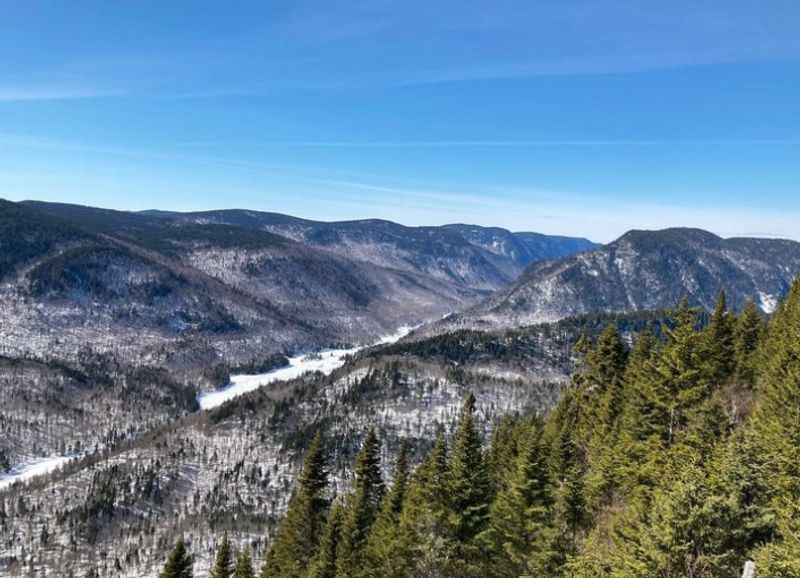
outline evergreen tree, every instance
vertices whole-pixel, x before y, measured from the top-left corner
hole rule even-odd
[[[286,513],[267,557],[267,561],[261,573],[261,578],[299,578],[303,576],[310,561],[317,549],[324,524],[328,503],[326,494],[328,483],[327,460],[323,446],[321,434],[317,433],[306,453],[304,464]]]
[[[518,420],[511,416],[503,416],[493,429],[490,449],[487,458],[487,466],[492,476],[493,492],[499,492],[503,490],[510,479],[515,468],[518,451],[518,439],[521,428]]]
[[[659,400],[650,386],[649,380],[654,370],[654,359],[658,352],[658,343],[652,332],[644,331],[638,336],[631,353],[625,375],[624,396],[624,405],[620,421],[619,442],[617,446],[620,458],[617,463],[616,474],[620,487],[624,493],[629,494],[635,489],[639,489],[653,479],[651,472],[642,466],[648,462],[652,452],[661,445],[658,418],[662,415]]]
[[[448,450],[444,432],[440,429],[437,433],[436,441],[432,450],[411,477],[399,521],[398,535],[392,561],[395,576],[446,576],[450,569],[451,560],[455,554],[455,544],[450,527],[449,518],[451,503],[448,463]]]
[[[761,352],[762,366],[758,389],[758,396],[751,426],[759,457],[754,466],[759,467],[774,491],[770,499],[770,508],[776,518],[778,534],[776,542],[760,554],[774,576],[791,576],[787,569],[800,567],[796,547],[799,541],[797,531],[800,524],[795,517],[800,510],[800,413],[800,278],[793,285],[786,299],[779,307],[769,325],[769,332]]]
[[[348,503],[342,530],[342,535],[337,554],[337,578],[353,578],[363,572],[365,545],[385,492],[385,488],[380,469],[380,443],[373,428],[369,430],[361,450],[356,460],[354,487]]]
[[[218,548],[213,568],[211,569],[210,574],[211,578],[230,578],[233,573],[233,556],[229,539],[226,532],[222,541]]]
[[[451,501],[455,535],[460,542],[468,542],[486,528],[492,499],[489,473],[483,456],[482,441],[475,422],[476,398],[470,393],[465,401],[461,412],[459,426],[453,441],[453,448],[449,464]]]
[[[318,551],[310,566],[308,578],[334,578],[336,575],[338,549],[341,538],[342,527],[344,518],[344,510],[338,500],[331,509]]]
[[[625,374],[628,356],[627,349],[614,325],[609,325],[601,335],[596,346],[587,355],[587,360],[583,383],[583,404],[586,408],[582,424],[578,426],[578,434],[588,435],[586,458],[591,465],[586,475],[586,488],[587,498],[593,510],[610,501],[612,491],[617,484],[615,463],[619,458],[618,444],[619,423],[625,400]]]
[[[159,576],[162,578],[193,578],[193,560],[191,555],[187,550],[184,540],[180,539],[176,544],[173,550],[169,556],[163,569]]]
[[[638,453],[646,459],[640,466],[640,479],[650,486],[672,473],[696,453],[705,454],[713,448],[716,434],[726,427],[725,417],[714,394],[714,367],[705,357],[706,338],[698,329],[697,311],[689,308],[684,300],[675,314],[675,327],[664,327],[666,340],[652,356],[638,386],[641,398],[639,407],[647,412],[641,416],[645,421],[639,433],[646,433],[647,437],[639,442],[643,446]]]
[[[552,499],[547,464],[547,452],[541,438],[541,426],[535,425],[530,427],[522,441],[519,454],[506,486],[497,496],[491,510],[490,526],[485,535],[495,554],[492,560],[492,576],[516,578],[521,575],[550,575],[557,571],[552,562]]]
[[[405,500],[409,481],[409,466],[408,445],[402,441],[397,457],[393,474],[393,483],[391,488],[384,498],[379,513],[371,530],[367,543],[365,553],[365,561],[366,575],[377,578],[389,578],[394,576],[401,577],[396,571],[402,566],[397,563],[396,558],[398,543],[400,517]]]
[[[582,578],[725,578],[738,575],[746,558],[756,560],[759,578],[795,578],[800,575],[800,345],[800,279],[765,328],[759,312],[751,305],[735,320],[722,293],[705,329],[697,313],[684,302],[662,326],[659,340],[646,331],[639,335],[629,356],[617,329],[607,327],[594,346],[585,339],[581,346],[584,357],[578,373],[544,423],[506,419],[497,426],[490,450],[485,453],[475,420],[475,397],[466,398],[450,451],[440,430],[433,448],[413,474],[409,473],[407,447],[401,447],[394,470],[394,483],[387,494],[381,478],[378,439],[371,430],[356,461],[353,489],[344,507],[334,506],[307,574],[284,573],[278,561],[287,555],[276,545],[269,551],[267,568],[279,568],[273,576],[307,578],[513,578],[539,576]],[[746,401],[742,415],[747,415],[754,395],[754,407],[747,420],[732,420],[721,409],[737,395]]]
[[[705,334],[706,341],[705,346],[706,363],[710,364],[709,372],[711,377],[716,385],[724,384],[730,379],[735,370],[735,322],[727,307],[726,292],[721,291]]]
[[[475,422],[476,401],[473,395],[469,394],[464,403],[460,416],[459,425],[453,440],[453,447],[448,467],[449,471],[450,507],[449,521],[457,549],[452,571],[455,575],[468,576],[482,576],[485,572],[483,566],[485,559],[482,540],[475,540],[488,527],[490,508],[493,499],[491,477],[483,454],[482,441]]]
[[[251,557],[247,550],[242,550],[237,554],[235,569],[234,568],[233,578],[255,578],[255,575]]]
[[[763,318],[754,302],[750,299],[736,321],[734,342],[735,358],[735,373],[737,382],[742,385],[751,386],[755,385],[757,370],[757,353],[765,328]]]

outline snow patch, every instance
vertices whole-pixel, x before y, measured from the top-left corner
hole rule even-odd
[[[234,398],[274,382],[292,380],[306,373],[319,371],[327,375],[344,365],[347,357],[365,348],[366,346],[347,349],[331,349],[289,358],[289,365],[263,374],[247,375],[234,375],[230,378],[231,383],[223,389],[211,392],[204,392],[198,395],[198,402],[202,410],[212,409]],[[394,333],[383,337],[372,345],[382,345],[394,343],[412,331],[416,327],[402,326]]]
[[[773,295],[762,292],[757,293],[759,296],[760,306],[763,311],[768,314],[772,314],[777,308],[779,302],[778,298]]]
[[[59,468],[77,456],[53,456],[34,460],[17,465],[9,472],[5,474],[0,474],[0,490],[10,486],[17,482],[23,482],[35,477],[49,473]]]

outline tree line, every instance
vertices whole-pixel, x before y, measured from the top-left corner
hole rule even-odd
[[[597,339],[582,338],[575,347],[580,364],[558,405],[545,418],[537,415],[506,417],[494,426],[490,444],[483,439],[476,424],[476,399],[470,395],[464,402],[457,429],[450,439],[440,432],[431,450],[412,468],[413,457],[405,446],[396,455],[390,483],[382,476],[380,439],[374,429],[368,432],[354,464],[352,485],[347,495],[333,496],[325,442],[319,433],[309,447],[285,515],[266,556],[258,578],[502,578],[542,576],[580,578],[728,578],[739,575],[746,560],[755,560],[759,578],[800,577],[800,280],[767,323],[752,302],[738,315],[728,309],[723,293],[709,318],[683,302],[657,334],[645,329],[629,344],[612,324]],[[256,576],[247,552],[234,556],[226,536],[221,542],[211,574],[215,578]],[[193,561],[180,541],[160,576],[191,578]]]

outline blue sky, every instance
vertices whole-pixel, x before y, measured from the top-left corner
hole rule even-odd
[[[465,222],[610,240],[629,229],[683,225],[704,227],[723,235],[774,235],[800,239],[800,6],[796,1],[524,1],[210,2],[0,1],[0,196],[14,200],[32,198],[122,208],[191,210],[233,207],[278,211],[318,219],[382,217],[413,225]]]

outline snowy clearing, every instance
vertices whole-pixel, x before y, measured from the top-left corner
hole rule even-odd
[[[368,346],[347,349],[331,349],[289,358],[289,365],[263,374],[249,375],[231,375],[231,383],[223,389],[211,392],[204,392],[198,395],[198,402],[202,410],[212,409],[238,396],[274,382],[290,380],[299,377],[305,373],[318,371],[327,375],[343,365],[347,356],[352,355]],[[403,326],[393,334],[385,336],[372,345],[380,345],[394,343],[412,331],[413,327]]]
[[[76,456],[52,456],[54,457],[43,458],[16,465],[9,473],[4,474],[0,474],[0,490],[10,486],[15,483],[25,481],[37,476],[49,473],[65,464]]]

